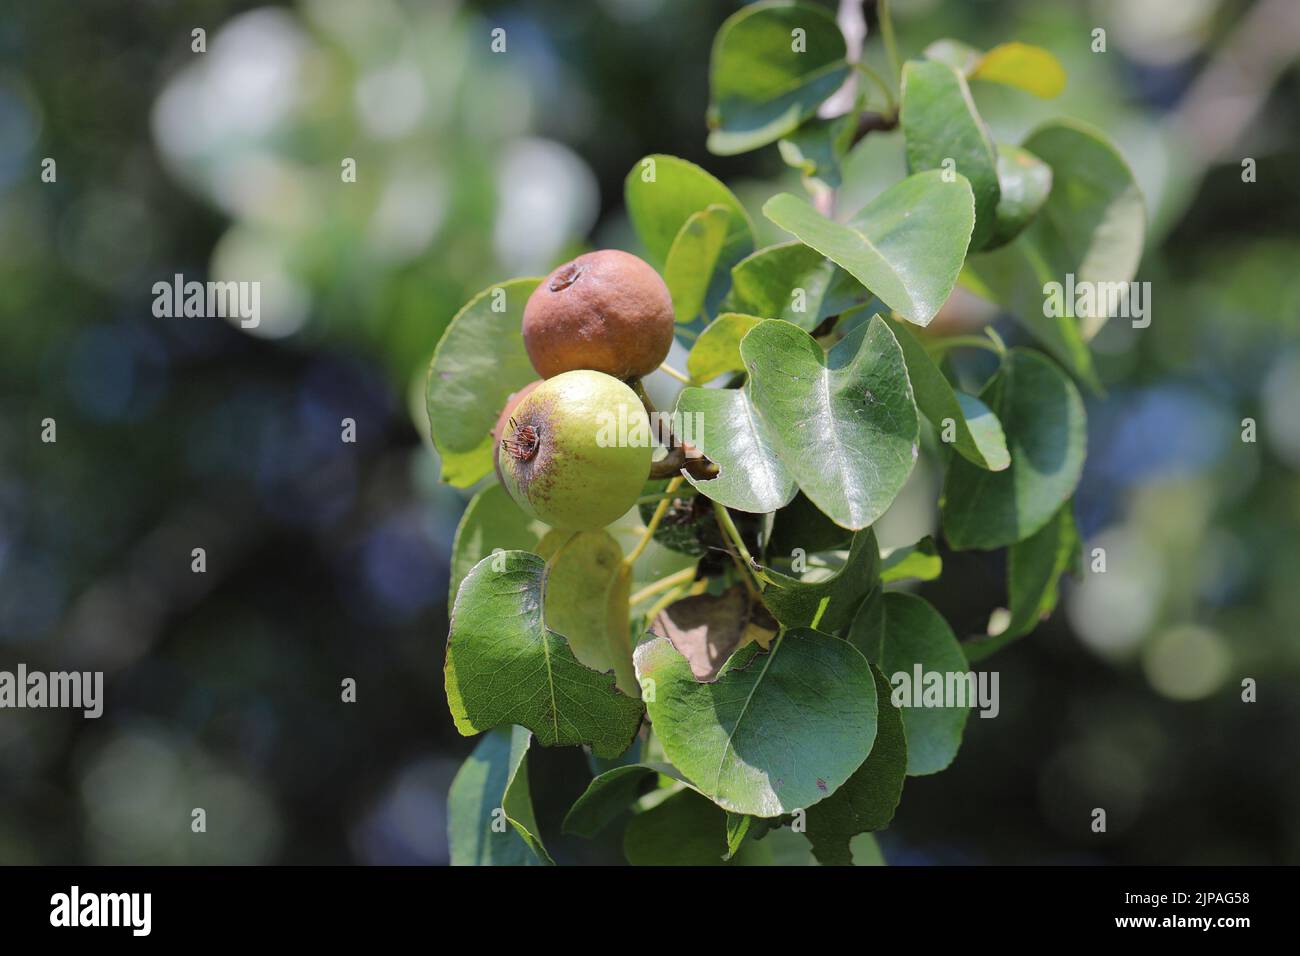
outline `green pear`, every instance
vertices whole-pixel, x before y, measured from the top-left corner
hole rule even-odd
[[[504,488],[526,513],[556,528],[575,531],[596,530],[610,524],[635,505],[648,476],[652,452],[648,416],[641,401],[628,385],[606,374],[588,369],[565,372],[541,383],[516,405],[502,433],[497,456]]]

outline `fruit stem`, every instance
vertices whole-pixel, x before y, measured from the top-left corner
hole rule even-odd
[[[671,503],[672,497],[665,497],[656,508],[640,540],[631,553],[625,559],[624,564],[629,567],[633,565],[639,556],[643,553]],[[670,481],[665,490],[665,494],[673,492],[683,483],[684,478],[679,475]]]
[[[637,505],[654,503],[665,499],[682,498],[690,497],[697,493],[695,488],[682,488],[674,492],[669,492],[665,491],[642,496],[637,501]]]
[[[659,366],[659,370],[667,374],[685,384],[691,384],[691,379],[687,376],[672,367],[665,362]]]
[[[635,605],[657,594],[681,584],[686,584],[693,580],[696,573],[696,566],[693,565],[658,580],[644,587],[629,597],[629,605]]]
[[[859,60],[852,65],[861,72],[873,82],[884,95],[886,102],[886,110],[881,113],[882,117],[897,119],[898,107],[893,93],[879,73]]]
[[[748,550],[726,508],[718,502],[713,501],[714,509],[720,526],[725,533],[752,575],[758,580],[766,584],[772,583],[763,572],[761,567]]]

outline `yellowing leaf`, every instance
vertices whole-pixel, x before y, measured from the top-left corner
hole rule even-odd
[[[1060,63],[1052,53],[1042,47],[1018,42],[1011,42],[996,46],[985,53],[971,74],[972,79],[1001,83],[1019,88],[1042,98],[1054,98],[1062,92],[1066,84],[1066,74]]]

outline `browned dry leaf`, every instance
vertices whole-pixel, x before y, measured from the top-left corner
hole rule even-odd
[[[755,640],[766,649],[775,633],[776,624],[761,605],[753,607],[744,589],[738,585],[719,595],[705,594],[687,597],[675,602],[658,614],[650,628],[656,635],[667,638],[678,652],[687,659],[694,677],[701,682],[713,682],[727,660],[737,649]]]

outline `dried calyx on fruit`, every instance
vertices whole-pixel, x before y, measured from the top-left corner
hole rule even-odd
[[[502,449],[502,441],[506,434],[515,409],[525,397],[543,383],[540,379],[529,383],[509,396],[492,431],[494,455],[494,466],[498,479],[504,484],[504,479],[501,467],[500,456]]]
[[[503,486],[526,513],[556,528],[571,530],[594,530],[610,524],[634,506],[646,480],[651,456],[647,414],[640,400],[627,385],[608,375],[588,369],[563,373],[539,384],[516,403],[510,412],[498,439],[497,458]]]
[[[617,250],[603,250],[585,254],[557,268],[533,291],[525,307],[522,326],[525,347],[535,369],[545,378],[578,369],[591,369],[628,381],[650,374],[665,360],[674,338],[674,314],[670,292],[659,274],[639,257]]]

